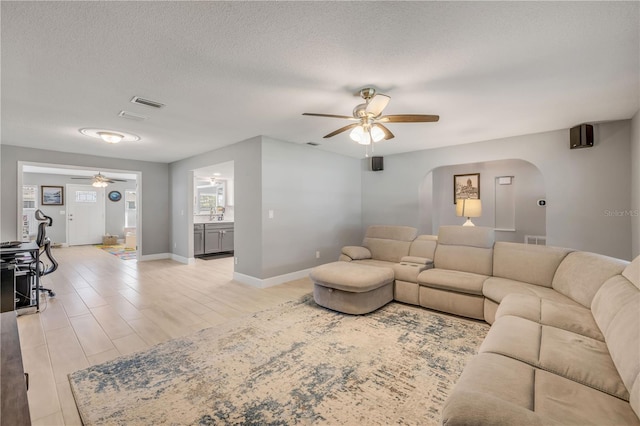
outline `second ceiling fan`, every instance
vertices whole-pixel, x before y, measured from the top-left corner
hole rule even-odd
[[[93,187],[106,187],[109,183],[122,182],[127,182],[127,180],[125,179],[112,178],[105,176],[98,172],[96,175],[88,177],[71,177],[71,179],[91,179]]]
[[[377,94],[374,88],[362,88],[359,93],[365,102],[356,106],[353,111],[353,117],[349,116],[317,113],[303,113],[303,115],[347,119],[355,122],[340,128],[324,136],[324,138],[329,138],[351,129],[350,136],[351,139],[363,145],[370,145],[372,141],[375,142],[392,139],[395,135],[384,124],[391,123],[438,122],[439,115],[408,114],[382,115],[382,112],[389,102],[390,97],[383,94]]]

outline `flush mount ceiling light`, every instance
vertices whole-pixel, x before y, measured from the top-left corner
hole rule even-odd
[[[115,131],[103,129],[84,128],[79,130],[81,134],[88,136],[100,139],[107,143],[114,144],[121,142],[133,142],[141,139],[136,135],[120,131]]]

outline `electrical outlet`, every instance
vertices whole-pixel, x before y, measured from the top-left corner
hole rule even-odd
[[[174,249],[178,248],[177,247],[177,243],[174,243]]]
[[[269,219],[273,219],[274,217],[274,210],[270,210],[269,209],[268,214]]]
[[[319,259],[320,257],[320,251],[316,251],[316,259]]]
[[[238,263],[238,257],[235,257],[234,260],[235,265],[239,264]]]

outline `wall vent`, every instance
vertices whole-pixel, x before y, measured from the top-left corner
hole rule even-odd
[[[524,235],[524,240],[525,244],[540,245],[546,245],[546,236]]]
[[[119,112],[118,116],[124,118],[137,121],[142,121],[147,119],[149,117],[142,115],[123,110]]]
[[[134,96],[131,100],[130,102],[150,107],[157,108],[161,108],[165,106],[165,105],[159,102],[154,101],[139,97],[140,96]]]

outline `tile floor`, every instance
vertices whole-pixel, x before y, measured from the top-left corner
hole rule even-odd
[[[161,342],[219,324],[231,318],[262,310],[299,297],[312,291],[312,284],[307,278],[264,289],[259,289],[232,281],[233,257],[213,260],[197,260],[194,265],[185,265],[169,260],[138,262],[131,260],[125,261],[93,246],[82,246],[55,249],[53,254],[61,265],[57,271],[43,279],[43,286],[55,289],[56,297],[41,300],[41,313],[18,316],[18,323],[24,367],[31,377],[28,395],[32,424],[44,426],[81,424],[67,378],[68,373],[127,354],[144,349]]]

